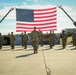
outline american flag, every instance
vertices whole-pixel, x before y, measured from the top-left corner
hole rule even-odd
[[[57,30],[57,7],[52,7],[52,8],[38,9],[16,9],[16,31],[19,32],[27,31],[28,32],[32,31],[34,27],[38,28],[36,29],[42,31],[47,31],[54,30],[52,31]]]

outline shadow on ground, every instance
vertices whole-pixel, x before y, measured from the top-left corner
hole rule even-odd
[[[72,50],[76,50],[76,48],[72,48],[74,49],[70,49]]]
[[[16,56],[16,58],[20,58],[29,56],[35,54],[33,53],[29,53],[31,54],[22,55]]]
[[[43,49],[43,51],[50,50],[50,48],[46,49]]]
[[[3,51],[11,51],[11,49],[3,49],[5,50],[0,50]]]
[[[60,49],[54,49],[57,50],[65,50],[62,48],[58,48]]]

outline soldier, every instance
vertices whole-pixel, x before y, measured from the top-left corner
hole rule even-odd
[[[76,31],[74,31],[73,36],[73,44],[75,47],[76,50]]]
[[[4,39],[3,37],[0,32],[0,49],[2,49],[2,46]]]
[[[67,41],[67,35],[64,30],[63,32],[62,30],[62,36],[61,34],[62,39],[62,43],[63,49],[65,48]]]
[[[52,49],[53,45],[53,33],[52,35],[51,30],[49,36],[49,41],[50,49]]]
[[[23,31],[20,35],[22,43],[22,48],[24,46],[23,39]]]
[[[9,38],[10,36],[10,41],[11,49],[14,49],[14,44],[15,40],[16,40],[14,35],[12,31],[11,34],[8,34]]]
[[[42,31],[40,31],[40,39],[39,37],[40,41],[40,45],[43,46],[44,42],[44,34],[43,36]]]
[[[26,30],[23,35],[23,41],[24,49],[28,48],[27,47],[28,35],[27,37]]]
[[[48,41],[49,37],[48,34],[49,36],[48,31],[45,35],[45,39],[47,39]]]
[[[34,51],[34,53],[38,53],[37,52],[39,41],[39,33],[40,32],[36,31],[36,27],[34,27],[34,29],[31,33],[31,38],[32,44]]]
[[[56,44],[54,44],[56,36],[53,30],[53,46]]]

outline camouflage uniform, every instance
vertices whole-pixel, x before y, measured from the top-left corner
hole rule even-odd
[[[4,40],[2,35],[1,34],[0,32],[0,49],[2,49],[2,45]]]
[[[40,45],[43,46],[44,42],[44,34],[43,36],[42,32],[40,32],[40,39],[39,37],[40,41]]]
[[[22,43],[22,48],[24,46],[23,39],[23,33],[20,35]]]
[[[31,37],[32,45],[34,49],[34,53],[38,53],[37,52],[39,41],[39,32],[34,29],[31,33]],[[34,26],[34,28],[35,28],[35,27]]]
[[[76,32],[74,32],[73,37],[73,42],[76,49]]]
[[[46,40],[47,39],[48,41],[49,37],[49,34],[47,32],[44,36]]]
[[[65,48],[67,41],[67,35],[64,30],[63,32],[62,30],[62,36],[61,34],[62,39],[62,43],[63,49]]]
[[[27,47],[27,45],[28,37],[26,33],[26,31],[23,35],[23,43],[25,50]]]
[[[53,44],[53,34],[51,32],[49,35],[49,40],[50,50],[52,48]]]
[[[11,36],[9,33],[10,41],[11,49],[14,49],[14,45],[15,39],[16,41],[14,34],[13,36],[13,32],[11,32]]]
[[[54,32],[53,33],[53,46],[56,44],[54,44],[56,36]]]

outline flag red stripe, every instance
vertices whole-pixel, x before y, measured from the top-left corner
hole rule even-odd
[[[57,8],[55,7],[51,8],[49,8],[43,9],[36,9],[33,11],[39,12],[37,11],[42,11],[53,10]]]

